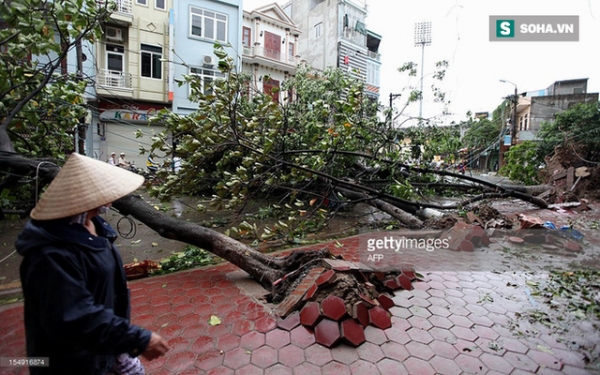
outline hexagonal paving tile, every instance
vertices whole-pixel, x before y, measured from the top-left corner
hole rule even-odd
[[[300,316],[299,312],[296,311],[288,316],[284,319],[281,319],[281,318],[277,320],[277,325],[278,327],[287,331],[290,331],[296,327],[301,324],[300,321]]]
[[[300,321],[303,326],[312,328],[320,321],[322,317],[319,304],[311,301],[305,304],[300,313]]]
[[[315,338],[316,342],[320,344],[329,348],[337,344],[341,339],[340,324],[336,321],[325,318],[320,321],[315,327]]]
[[[290,332],[280,329],[276,329],[266,333],[266,344],[274,348],[280,348],[287,345],[291,342],[290,336]]]
[[[394,302],[391,298],[384,294],[380,294],[377,298],[378,301],[382,307],[388,311],[393,307],[395,306]]]
[[[324,272],[316,279],[315,284],[316,282],[317,286],[322,287],[327,285],[335,281],[335,271],[331,270],[328,270]]]
[[[360,346],[356,349],[358,354],[360,358],[370,362],[375,363],[384,358],[385,356],[379,345],[374,344],[369,342],[367,342]]]
[[[315,343],[314,333],[310,330],[303,326],[299,326],[295,328],[290,332],[291,344],[292,344],[301,348],[305,348]]]
[[[353,304],[352,317],[355,319],[364,327],[368,326],[370,323],[368,308],[364,302],[360,301]]]
[[[257,366],[263,369],[268,367],[277,363],[277,350],[271,347],[267,346],[263,346],[251,352],[251,362]]]
[[[251,356],[249,352],[243,348],[237,348],[233,350],[226,353],[223,360],[223,364],[228,367],[233,369],[237,369],[241,367],[250,363]]]
[[[356,347],[362,344],[366,339],[364,329],[362,325],[352,318],[345,319],[340,325],[342,338],[350,345]]]
[[[321,302],[321,309],[324,316],[330,319],[335,321],[339,321],[347,315],[347,312],[345,302],[342,298],[332,295],[330,295]]]
[[[304,353],[307,361],[313,364],[318,366],[322,366],[332,361],[333,359],[330,349],[323,346],[319,344],[314,344],[305,349]]]
[[[380,306],[377,306],[369,309],[369,319],[371,324],[381,329],[386,329],[392,327],[391,318],[388,312]]]
[[[305,361],[304,350],[296,346],[292,345],[288,345],[278,350],[278,354],[279,362],[290,367],[294,367],[300,364]]]

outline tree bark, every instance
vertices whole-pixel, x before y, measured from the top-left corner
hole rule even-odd
[[[113,206],[124,216],[130,215],[146,225],[164,238],[172,239],[199,247],[233,264],[246,272],[269,291],[272,287],[273,283],[288,273],[296,270],[308,261],[318,258],[331,257],[329,251],[303,251],[297,250],[286,256],[280,257],[264,254],[228,236],[197,224],[170,217],[156,210],[149,205],[139,196],[131,194],[114,202]]]

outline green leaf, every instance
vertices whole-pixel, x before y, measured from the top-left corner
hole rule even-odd
[[[221,323],[221,319],[214,315],[211,315],[210,319],[209,320],[209,324],[213,326],[220,325]]]

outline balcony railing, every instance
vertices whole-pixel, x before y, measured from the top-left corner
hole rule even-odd
[[[244,46],[244,55],[255,57],[262,57],[277,61],[283,63],[295,66],[299,63],[300,59],[295,56],[286,54],[279,51],[263,48],[265,47],[256,46],[254,47]]]
[[[111,88],[132,89],[132,75],[129,73],[107,70],[100,70],[98,73],[96,82],[98,87],[107,88]]]
[[[109,6],[114,4],[115,6],[115,12],[122,13],[130,15],[133,14],[132,1],[133,0],[111,0],[107,1],[103,0],[99,0],[97,1],[98,5],[103,6],[108,4]]]
[[[379,61],[381,56],[379,53],[371,51],[368,51],[368,56],[373,59]]]

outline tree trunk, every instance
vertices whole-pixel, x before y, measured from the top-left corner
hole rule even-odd
[[[113,206],[124,216],[130,215],[146,225],[163,237],[183,242],[203,249],[233,264],[246,272],[262,285],[265,289],[269,290],[273,287],[273,283],[288,273],[296,270],[309,261],[317,258],[332,257],[328,251],[294,251],[289,255],[281,257],[266,255],[221,233],[194,223],[170,217],[156,210],[149,205],[139,196],[131,194],[114,202]]]

